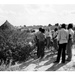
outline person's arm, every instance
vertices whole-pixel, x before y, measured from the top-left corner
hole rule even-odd
[[[69,34],[69,39],[70,41],[73,37],[73,33],[70,29]]]
[[[57,40],[60,41],[60,35],[61,37],[60,32],[61,31],[58,31],[58,33]]]
[[[71,34],[69,34],[69,40],[71,40]]]
[[[54,39],[56,39],[58,35],[58,33],[56,31],[55,34],[53,38]]]
[[[69,31],[67,31],[67,36],[66,37],[68,41],[69,39]]]
[[[35,34],[34,37],[35,45],[37,45],[37,36]]]

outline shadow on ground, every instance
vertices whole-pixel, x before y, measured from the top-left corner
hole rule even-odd
[[[54,63],[53,66],[52,66],[45,71],[55,71],[69,63],[70,62],[65,62],[67,63],[62,64],[64,63]]]
[[[38,64],[38,59],[31,59],[26,62],[25,62],[19,66],[21,70],[22,69],[27,67],[31,64],[35,64],[37,66],[34,68],[39,68],[46,65],[50,65],[52,63],[56,60],[56,56],[55,58],[53,54],[49,54],[51,55],[46,55],[44,59],[41,59],[41,61],[39,61],[39,63],[43,62],[45,63],[38,66],[37,64]]]
[[[56,56],[54,54],[50,54],[49,56],[49,54],[45,56],[45,58],[40,61],[39,60],[39,64],[43,62],[44,62],[44,63],[38,66],[37,63],[38,63],[38,59],[31,59],[26,62],[25,62],[19,66],[21,70],[22,69],[27,67],[31,64],[35,64],[37,66],[35,68],[39,69],[40,68],[44,66],[47,66],[51,64],[52,63],[53,65],[45,71],[56,71],[57,70],[68,63],[67,61],[65,64],[59,63],[60,64],[53,63],[56,59]]]

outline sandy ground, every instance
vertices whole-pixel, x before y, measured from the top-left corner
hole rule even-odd
[[[75,49],[72,49],[72,54],[73,52],[72,57],[72,61],[68,62],[66,61],[65,65],[64,63],[63,65],[60,60],[60,63],[57,64],[53,63],[56,59],[56,55],[50,54],[49,50],[45,51],[45,56],[42,60],[38,61],[38,59],[33,59],[33,58],[24,63],[23,63],[20,65],[19,66],[20,70],[23,71],[75,71]]]

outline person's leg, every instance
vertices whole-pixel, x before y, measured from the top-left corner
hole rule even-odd
[[[47,38],[47,48],[48,50],[48,46],[49,40],[47,36]]]
[[[46,50],[47,48],[47,38],[46,36],[45,42]]]
[[[66,45],[68,44],[64,43],[63,45],[62,56],[62,63],[65,63],[65,55]]]
[[[37,47],[37,56],[39,59],[40,55],[40,47],[38,42]]]
[[[56,49],[58,52],[58,47],[59,49],[57,38],[56,40]]]
[[[54,41],[54,48],[57,52],[58,48],[58,43],[56,38]]]
[[[65,54],[68,55],[68,43],[66,46]]]
[[[59,62],[60,60],[62,48],[62,44],[59,44],[59,47],[57,56],[57,60],[54,62]]]
[[[68,49],[67,47],[68,56],[67,61],[71,61],[72,57],[72,42],[71,39],[68,43]]]
[[[41,43],[39,41],[37,49],[37,55],[38,59],[37,63],[38,67],[39,65],[40,60],[39,60],[41,56],[41,50],[40,52],[41,48]]]
[[[55,46],[56,42],[54,38],[53,40],[53,46],[55,50],[56,46],[56,44]]]
[[[42,47],[41,54],[41,60],[44,56],[44,51]]]
[[[50,37],[48,37],[48,50],[50,46]]]
[[[44,56],[44,47],[45,49],[44,45],[45,46],[43,41],[41,44],[41,60]]]

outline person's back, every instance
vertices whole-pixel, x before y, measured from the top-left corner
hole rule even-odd
[[[60,31],[59,29],[58,38],[60,44],[65,43],[69,42],[68,41],[68,31],[66,29],[62,28]]]
[[[44,41],[45,37],[43,33],[39,32],[38,32],[36,36],[37,36],[37,39],[40,43],[40,41]]]
[[[44,56],[44,52],[45,42],[44,44],[45,40],[44,29],[41,29],[40,31],[40,28],[38,34],[37,32],[36,38],[37,50],[37,55],[38,59],[39,57],[43,58]]]
[[[55,27],[53,37],[55,39],[57,39],[58,31],[57,27],[56,29]]]
[[[65,56],[66,47],[68,42],[68,31],[66,29],[66,24],[62,24],[61,28],[58,32],[58,36],[59,46],[58,52],[57,59],[54,63],[59,63],[61,55],[62,55],[62,63],[65,63],[66,54]]]

